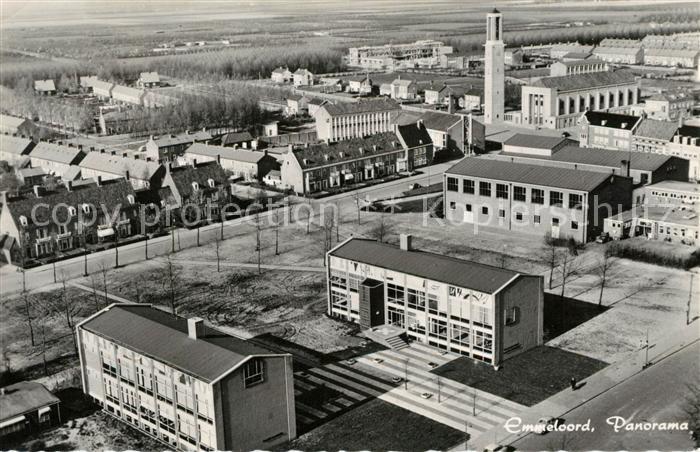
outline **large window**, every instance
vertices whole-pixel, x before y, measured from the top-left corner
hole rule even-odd
[[[477,330],[474,330],[474,336],[473,349],[490,353],[492,350],[492,334],[488,333]]]
[[[467,347],[469,346],[469,328],[463,326],[452,324],[451,327],[451,331],[450,338],[451,342],[455,343],[462,346]]]
[[[535,189],[534,187],[531,191],[531,202],[534,204],[544,204],[544,190],[540,189]]]
[[[334,287],[342,289],[347,289],[346,273],[333,270],[331,272],[330,279],[331,287]]]
[[[474,194],[475,190],[475,184],[473,180],[468,179],[464,179],[463,182],[463,192],[466,193],[470,194]]]
[[[519,201],[526,201],[526,188],[524,187],[518,186],[514,186],[513,197],[514,200]]]
[[[446,340],[447,338],[447,321],[431,318],[429,320],[429,336],[436,337],[436,338]]]
[[[571,209],[582,209],[583,197],[583,195],[570,193],[568,199],[568,207]]]
[[[550,206],[563,206],[563,193],[561,192],[554,191],[550,191],[550,203],[549,201]]]
[[[457,192],[458,190],[458,178],[448,177],[447,180],[447,190]]]
[[[391,283],[387,283],[387,301],[393,303],[403,306],[404,304],[404,287],[400,286]]]
[[[419,291],[412,289],[407,289],[407,307],[413,309],[424,311],[425,309],[425,292]]]
[[[487,196],[490,197],[491,195],[491,184],[488,182],[480,182],[479,185],[479,195],[483,196]]]
[[[490,318],[490,314],[491,310],[488,307],[481,306],[477,307],[476,317],[473,322],[483,325],[491,325]]]
[[[264,362],[260,359],[251,359],[245,364],[244,371],[244,386],[247,388],[263,382],[264,380]]]
[[[505,184],[496,184],[496,196],[497,198],[508,199],[508,186]]]

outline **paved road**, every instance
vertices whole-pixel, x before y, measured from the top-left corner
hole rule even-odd
[[[545,435],[529,435],[512,445],[520,450],[617,450],[693,450],[693,445],[687,431],[627,431],[623,429],[617,432],[607,422],[608,417],[619,416],[632,423],[649,422],[682,422],[684,418],[682,410],[683,401],[688,392],[686,384],[697,379],[700,374],[700,342],[696,342],[652,366],[564,416],[566,424],[578,423],[584,424],[590,419],[593,432],[552,432]]]

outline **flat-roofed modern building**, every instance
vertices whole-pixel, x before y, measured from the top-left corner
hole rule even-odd
[[[355,138],[360,138],[374,134],[391,131],[394,118],[400,110],[400,106],[393,100],[370,100],[351,103],[330,103],[320,107],[315,114],[315,122],[318,139],[332,142]]]
[[[692,206],[679,206],[675,208],[664,206],[645,206],[639,206],[608,218],[604,219],[604,232],[608,233],[613,239],[623,239],[631,237],[642,236],[650,240],[656,240],[693,246],[697,244],[699,239],[700,223],[697,209],[693,209]]]
[[[628,150],[632,148],[633,135],[642,120],[642,117],[636,116],[596,111],[586,111],[579,120],[580,130],[579,138],[582,147],[594,147],[607,149]]]
[[[327,253],[328,303],[328,315],[358,322],[368,335],[377,330],[386,331],[387,342],[398,348],[405,337],[460,354],[498,367],[506,360],[542,343],[543,321],[543,278],[469,261],[416,250],[411,247],[411,236],[402,235],[400,247],[366,239],[350,238]]]
[[[579,242],[586,242],[602,232],[603,218],[629,208],[632,200],[632,179],[615,174],[497,160],[479,157],[466,157],[444,173],[444,194],[445,216],[450,222],[474,224],[474,228],[489,227],[540,235],[550,234],[554,238],[572,238]]]
[[[296,437],[292,359],[290,354],[277,354],[209,327],[199,318],[186,319],[143,304],[112,304],[79,324],[76,328],[79,346],[83,391],[108,413],[177,450],[237,450],[270,449]]]

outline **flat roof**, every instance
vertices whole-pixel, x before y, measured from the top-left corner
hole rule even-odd
[[[644,206],[634,209],[625,211],[611,217],[609,219],[620,221],[627,221],[636,218],[640,219],[679,225],[683,226],[698,227],[698,212],[688,207],[682,206]]]
[[[517,133],[503,143],[504,145],[543,149],[552,149],[568,139],[564,137],[543,136],[541,135]]]
[[[352,238],[331,252],[330,255],[428,279],[491,294],[497,291],[520,273],[471,261],[456,258],[417,250],[405,251],[395,246],[368,239]]]
[[[648,190],[654,189],[667,190],[679,191],[689,193],[700,193],[700,184],[693,182],[686,182],[669,180],[665,180],[660,182],[648,185],[645,188]]]
[[[4,393],[0,395],[0,422],[40,408],[59,403],[60,400],[39,383],[26,381],[17,383],[4,387]]]
[[[124,347],[145,355],[208,382],[213,381],[243,361],[249,356],[272,355],[270,351],[207,326],[204,327],[204,337],[197,339],[189,338],[187,319],[143,304],[116,304],[110,306],[82,324],[81,328],[103,337]]]
[[[488,158],[466,157],[447,170],[444,174],[451,175],[457,175],[512,182],[574,190],[592,191],[612,175],[605,173],[533,164],[508,162],[500,160],[493,160]]]

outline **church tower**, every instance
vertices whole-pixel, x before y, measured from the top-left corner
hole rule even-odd
[[[505,46],[502,37],[503,26],[502,21],[502,14],[495,9],[487,15],[486,39],[485,48],[485,83],[484,94],[485,110],[484,123],[489,124],[503,120],[504,112],[504,94],[505,84],[504,71],[505,67],[504,62],[504,50]]]

